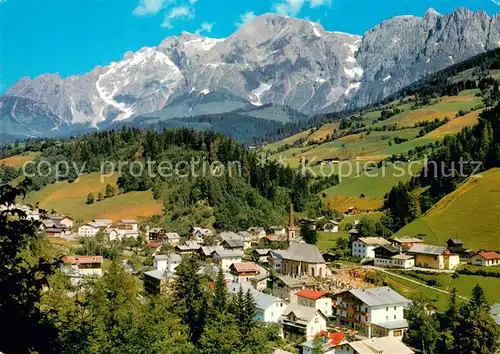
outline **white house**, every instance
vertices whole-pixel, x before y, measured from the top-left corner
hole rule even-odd
[[[164,244],[167,243],[172,246],[175,246],[179,244],[180,242],[180,237],[178,233],[175,233],[171,232],[169,233],[165,233],[163,237],[163,242]]]
[[[78,236],[81,237],[92,237],[96,235],[100,230],[103,230],[109,226],[110,224],[105,223],[101,221],[93,221],[79,227],[78,230]]]
[[[378,287],[380,288],[353,289],[337,294],[336,311],[338,325],[344,325],[359,331],[360,335],[367,337],[367,338],[391,336],[401,340],[404,332],[408,327],[407,321],[404,317],[404,309],[411,301],[405,298],[393,290],[387,287]]]
[[[205,238],[213,236],[213,232],[209,229],[198,227],[193,227],[192,230],[192,236],[197,243],[200,244],[200,245],[205,243]]]
[[[154,270],[156,270],[163,273],[166,272],[171,273],[175,273],[177,266],[181,263],[182,259],[180,255],[175,253],[172,253],[168,255],[156,255],[154,259],[154,263],[153,266]]]
[[[124,220],[119,220],[116,225],[119,229],[132,230],[138,231],[138,224],[136,220],[132,219],[122,219]]]
[[[256,291],[250,291],[255,301],[256,305],[256,319],[261,320],[265,322],[270,322],[277,323],[285,310],[288,304],[283,300],[277,297],[260,292]]]
[[[499,254],[495,252],[479,252],[471,258],[471,262],[473,265],[487,267],[492,266],[496,266],[500,265],[500,254]]]
[[[412,256],[404,254],[397,254],[399,255],[394,255],[391,260],[392,260],[392,267],[399,268],[407,269],[411,268],[415,266],[415,258]]]
[[[390,245],[389,241],[383,238],[379,237],[362,237],[352,242],[352,256],[363,258],[375,258],[375,254],[374,251],[377,247],[386,245]]]
[[[238,263],[242,262],[243,251],[239,250],[218,250],[214,252],[213,257],[214,261],[222,268],[222,270],[226,272],[229,271],[230,267],[233,263]]]
[[[332,300],[331,298],[327,296],[327,292],[325,291],[310,290],[305,289],[299,291],[295,294],[297,298],[297,302],[299,306],[304,306],[308,307],[315,308],[322,311],[325,316],[330,317],[333,315]]]
[[[327,329],[327,320],[323,313],[315,308],[300,306],[296,304],[291,304],[286,309],[281,317],[280,321],[282,325],[283,332],[283,336],[291,340],[299,340],[303,339],[308,340],[314,339],[317,334]]]

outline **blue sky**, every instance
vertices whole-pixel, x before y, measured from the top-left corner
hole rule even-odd
[[[231,34],[244,22],[256,15],[272,12],[318,21],[328,30],[361,34],[385,19],[393,16],[408,14],[422,16],[428,7],[434,7],[438,12],[447,13],[461,6],[475,10],[482,9],[491,15],[500,11],[500,0],[286,0],[0,0],[0,92],[4,91],[17,80],[24,76],[34,77],[43,73],[58,73],[63,77],[87,72],[97,65],[106,65],[112,61],[120,60],[127,50],[137,50],[144,46],[158,45],[166,36],[178,34],[182,31],[196,32],[213,37],[225,37]]]

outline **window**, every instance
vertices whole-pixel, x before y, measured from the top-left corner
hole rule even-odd
[[[394,310],[396,310],[396,306],[394,306]]]
[[[386,322],[388,320],[388,316],[386,316]]]
[[[395,337],[401,336],[402,334],[402,330],[396,330],[393,332]]]
[[[394,320],[396,320],[396,315],[394,315]]]
[[[388,311],[388,307],[386,307],[386,311]]]

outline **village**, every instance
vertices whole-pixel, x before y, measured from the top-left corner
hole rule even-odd
[[[214,282],[218,272],[222,269],[229,292],[235,294],[241,290],[250,292],[256,304],[256,320],[279,324],[282,338],[300,353],[311,354],[317,338],[321,338],[323,354],[414,353],[404,342],[403,337],[408,328],[407,314],[412,301],[388,286],[375,286],[362,279],[347,276],[339,267],[339,258],[329,252],[323,252],[315,245],[307,244],[300,236],[291,206],[288,226],[252,227],[245,231],[216,233],[207,228],[193,227],[188,237],[161,228],[145,226],[143,230],[135,219],[117,220],[95,219],[76,228],[72,217],[56,214],[50,215],[48,219],[42,219],[34,210],[21,206],[30,219],[42,221],[42,228],[48,238],[88,239],[100,235],[107,241],[136,240],[150,250],[153,264],[138,271],[125,262],[123,266],[142,279],[145,292],[151,294],[168,294],[176,277],[176,269],[186,257],[196,256],[203,264],[201,271],[209,284]],[[418,238],[406,237],[387,239],[379,237],[358,237],[356,223],[349,232],[351,255],[360,261],[357,271],[372,269],[423,269],[436,272],[451,272],[462,263],[483,267],[500,266],[500,254],[490,251],[475,252],[466,248],[460,239],[449,239],[446,246],[431,245]],[[64,259],[63,271],[75,285],[89,277],[102,277],[104,257],[100,255],[67,255]],[[339,221],[330,219],[323,227],[324,232],[338,233]],[[500,303],[491,308],[491,314],[500,326]],[[277,348],[276,354],[292,353]]]

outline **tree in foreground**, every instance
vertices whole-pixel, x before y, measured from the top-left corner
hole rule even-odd
[[[410,345],[419,349],[426,353],[435,353],[436,346],[439,338],[439,323],[435,315],[427,312],[426,307],[429,302],[428,298],[421,294],[419,294],[413,299],[413,303],[410,308],[408,316],[409,327],[407,333],[407,338]]]

